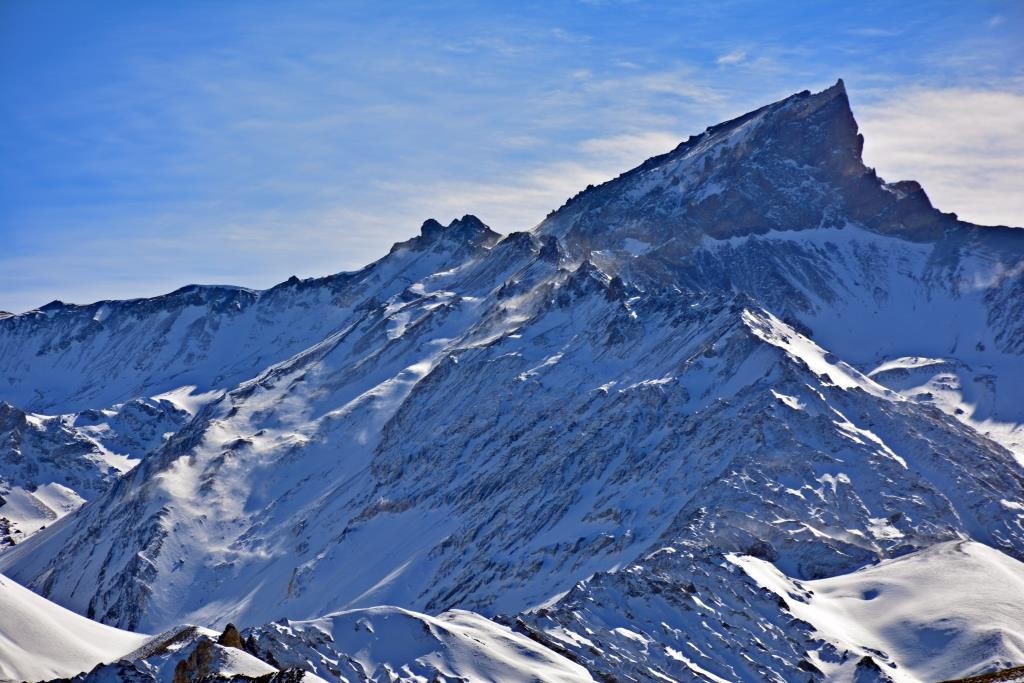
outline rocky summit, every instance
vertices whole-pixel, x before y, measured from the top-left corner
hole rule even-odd
[[[37,627],[33,613],[56,614],[79,642],[108,627],[115,636],[101,652],[80,643],[72,662],[47,649],[39,668],[0,648],[0,678],[97,680],[225,680],[235,675],[269,680],[931,681],[981,674],[1024,663],[1024,231],[974,225],[934,209],[920,184],[883,181],[861,158],[863,142],[841,81],[818,93],[802,92],[691,137],[671,151],[573,197],[530,231],[500,236],[471,214],[445,225],[435,220],[364,269],[317,279],[292,279],[268,290],[191,286],[154,299],[54,305],[0,319],[0,487],[2,599],[46,608],[0,611],[0,634]]]

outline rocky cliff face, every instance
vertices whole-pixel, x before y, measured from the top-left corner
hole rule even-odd
[[[582,249],[618,249],[628,251],[671,248],[667,255],[675,257],[706,237],[720,239],[779,231],[797,231],[857,224],[883,234],[892,234],[916,241],[939,240],[947,230],[965,226],[952,215],[935,212],[921,187],[913,181],[886,183],[861,161],[863,142],[850,108],[844,85],[842,81],[816,95],[806,91],[714,127],[688,139],[671,152],[652,159],[613,180],[575,196],[541,223],[539,233],[555,235]]]
[[[56,308],[0,320],[0,338],[19,349],[3,370],[0,398],[57,405],[153,394],[192,398],[193,418],[108,491],[61,523],[0,556],[0,569],[71,609],[120,627],[155,630],[179,622],[255,624],[386,604],[432,613],[458,608],[493,616],[611,680],[787,680],[914,670],[911,663],[823,637],[728,558],[761,557],[794,582],[816,581],[948,542],[973,538],[1013,558],[1024,558],[1024,496],[1019,293],[1024,285],[1024,232],[968,225],[933,209],[916,183],[884,183],[860,160],[861,141],[841,83],[819,94],[802,93],[713,128],[628,173],[575,197],[532,232],[499,237],[471,215],[443,227],[434,221],[363,271],[256,292],[218,289],[145,301]],[[972,666],[994,661],[996,648],[968,656]],[[119,380],[99,389],[91,381],[98,369]],[[104,305],[118,316],[95,321]]]

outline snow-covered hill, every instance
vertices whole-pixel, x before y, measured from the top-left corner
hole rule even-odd
[[[391,604],[404,610],[365,613],[393,628],[425,628],[444,642],[440,621],[492,617],[586,667],[596,679],[753,681],[852,676],[897,676],[932,675],[882,632],[871,645],[841,640],[754,581],[776,571],[776,585],[832,581],[872,565],[898,568],[943,563],[949,543],[971,542],[969,575],[1017,573],[1024,554],[1024,402],[1024,231],[970,225],[934,210],[916,183],[884,183],[860,160],[861,141],[841,83],[818,94],[802,93],[717,127],[568,202],[534,230],[500,237],[471,215],[443,227],[434,221],[362,272],[283,284],[265,292],[193,287],[153,300],[52,307],[0,320],[0,398],[25,408],[76,412],[150,395],[192,412],[190,421],[92,502],[0,556],[0,570],[60,604],[110,625],[154,632],[180,623],[260,625],[285,617],[297,623]],[[1011,661],[1016,635],[1004,649],[964,646],[956,676]],[[401,656],[440,671],[465,664],[437,657],[431,638]],[[372,669],[378,661],[373,638],[330,650]],[[953,602],[923,617],[923,630],[977,612]],[[253,631],[267,638],[314,631],[293,625]],[[480,631],[489,653],[509,648]],[[864,653],[885,646],[890,660]]]
[[[422,680],[549,681],[553,683],[581,683],[594,681],[583,667],[524,636],[472,612],[457,611],[433,617],[393,607],[343,612],[307,622],[279,621],[239,634],[231,625],[222,633],[195,626],[178,626],[152,636],[110,628],[63,609],[0,575],[0,681],[42,681],[61,677],[84,683],[122,682],[179,683],[186,681],[268,680],[272,683],[318,683],[326,679],[355,683],[400,678]]]
[[[849,574],[813,581],[792,581],[767,561],[751,557],[731,558],[761,585],[780,596],[794,616],[811,624],[822,636],[861,656],[872,658],[896,680],[934,681],[976,674],[981,664],[1002,669],[1024,661],[1024,624],[1020,621],[1024,602],[1024,564],[979,543],[959,541],[941,544]]]
[[[147,640],[148,636],[123,631],[91,621],[50,602],[0,575],[0,681],[38,681],[71,676],[94,667],[97,663],[114,661],[139,647]]]

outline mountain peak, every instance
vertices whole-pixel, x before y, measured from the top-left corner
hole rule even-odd
[[[445,229],[443,225],[434,218],[428,218],[422,225],[420,231],[420,235],[424,237],[431,238],[441,234]]]
[[[847,93],[845,83],[842,78],[838,78],[834,84],[814,95],[820,98],[829,99],[841,96],[846,97]],[[811,95],[811,91],[804,91],[806,94]]]
[[[452,220],[446,227],[434,218],[429,218],[422,224],[419,235],[403,242],[396,243],[392,248],[392,253],[396,250],[402,248],[418,249],[432,245],[442,240],[446,242],[475,248],[484,246],[489,247],[499,240],[500,234],[494,231],[475,215],[467,214],[461,218]]]
[[[471,240],[485,236],[499,236],[492,230],[479,218],[471,214],[466,214],[462,218],[452,220],[447,227],[432,217],[428,219],[422,224],[419,236],[432,240],[442,236],[463,240],[467,239]]]
[[[705,238],[721,239],[777,231],[804,230],[858,224],[873,230],[916,240],[938,239],[956,218],[934,210],[922,192],[895,191],[861,161],[864,141],[852,112],[844,83],[842,79],[820,92],[803,91],[706,129],[665,154],[654,157],[605,184],[582,191],[537,227],[538,234],[560,237],[570,250],[580,254],[595,250],[611,250],[657,252],[657,247],[671,243],[673,254],[690,249]]]
[[[453,220],[446,229],[447,235],[451,238],[461,242],[477,245],[491,245],[500,238],[500,234],[494,231],[475,215],[467,214],[460,219]]]
[[[484,224],[483,221],[474,215],[470,214],[466,214],[460,219],[456,219],[451,222],[448,227],[451,229],[467,229],[477,231],[489,230],[489,227]]]

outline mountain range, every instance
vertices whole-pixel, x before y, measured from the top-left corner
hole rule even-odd
[[[257,289],[193,285],[161,297],[80,305],[57,302],[0,320],[0,597],[23,607],[0,613],[0,637],[31,629],[36,615],[61,624],[77,655],[0,647],[0,679],[223,680],[235,675],[283,680],[928,681],[959,678],[1024,664],[1024,231],[973,225],[934,208],[916,181],[886,182],[862,161],[863,142],[841,81],[824,91],[799,93],[691,137],[673,150],[571,198],[530,231],[501,236],[471,214],[444,225],[434,220],[363,270]],[[104,628],[118,629],[105,650],[93,647]]]

